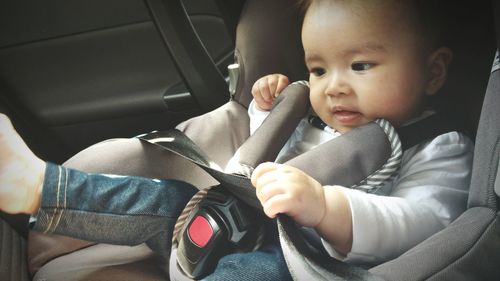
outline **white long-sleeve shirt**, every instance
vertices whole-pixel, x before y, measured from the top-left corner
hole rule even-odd
[[[344,256],[340,254],[323,239],[323,244],[328,253],[334,258],[354,264],[378,264],[396,257],[446,226],[466,209],[473,154],[473,143],[469,138],[459,132],[449,132],[419,144],[404,151],[400,171],[394,179],[386,184],[391,192],[388,196],[381,196],[347,188],[342,188],[349,202],[352,214],[353,242],[351,252]],[[339,136],[341,134],[328,126],[323,131],[314,127],[304,117],[279,154],[276,161],[281,163],[318,145]],[[260,126],[270,112],[257,110],[253,100],[249,107],[250,125],[251,135]]]

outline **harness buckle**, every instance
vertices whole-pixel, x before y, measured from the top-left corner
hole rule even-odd
[[[262,222],[261,215],[252,208],[237,198],[221,186],[217,186],[209,190],[207,194],[193,210],[190,215],[180,235],[177,254],[178,264],[181,267],[185,274],[194,279],[198,279],[202,278],[213,271],[220,258],[230,253],[248,251],[252,250],[259,246],[259,237],[262,231]]]

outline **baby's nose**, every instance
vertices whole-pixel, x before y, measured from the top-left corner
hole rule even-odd
[[[326,94],[332,96],[347,95],[353,92],[352,91],[352,90],[345,78],[340,74],[334,74],[329,80],[328,85],[326,90]]]

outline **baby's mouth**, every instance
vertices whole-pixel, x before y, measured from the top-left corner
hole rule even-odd
[[[334,117],[338,122],[348,124],[346,123],[351,123],[361,116],[360,112],[350,110],[342,108],[335,108],[332,112]]]

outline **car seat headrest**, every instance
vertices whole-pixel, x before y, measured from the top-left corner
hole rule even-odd
[[[490,1],[478,1],[473,3],[466,1],[444,1],[447,5],[442,17],[449,17],[446,21],[451,23],[445,35],[445,44],[453,50],[453,59],[450,65],[447,81],[438,94],[432,97],[431,104],[440,112],[445,112],[452,115],[459,120],[470,135],[474,137],[488,80],[491,66],[491,59],[494,54],[496,47],[493,28],[493,18]]]
[[[301,29],[302,17],[297,0],[252,0],[245,2],[237,28],[235,56],[236,61],[240,66],[240,73],[236,91],[235,100],[245,106],[249,104],[251,97],[251,88],[256,80],[265,75],[273,73],[281,73],[287,75],[291,82],[307,78],[307,72],[304,62],[304,54],[301,42]],[[482,1],[473,4],[450,1],[450,14],[454,14],[453,26],[448,37],[449,45],[453,49],[454,55],[447,81],[440,93],[433,98],[432,104],[436,109],[455,115],[473,135],[477,127],[483,96],[486,86],[492,57],[495,47],[493,32],[493,18],[490,11],[490,2]]]
[[[245,2],[237,29],[235,55],[236,61],[240,66],[240,73],[235,98],[239,102],[247,107],[251,99],[251,88],[257,79],[267,74],[280,73],[287,75],[293,81],[304,79],[307,73],[304,62],[304,55],[301,43],[300,33],[301,27],[301,16],[295,0],[254,0]]]

